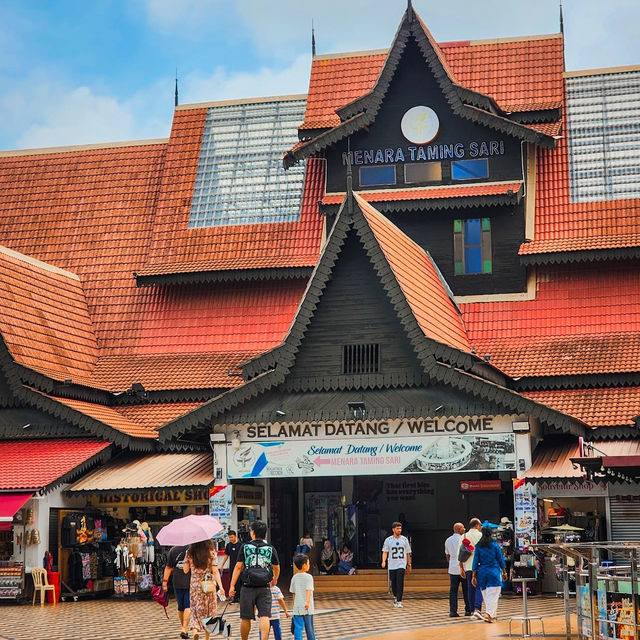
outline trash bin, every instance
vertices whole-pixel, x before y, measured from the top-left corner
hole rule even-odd
[[[54,585],[55,589],[55,601],[59,603],[60,597],[60,572],[53,572],[47,571],[47,580],[50,585]],[[47,603],[54,603],[52,591],[47,591],[46,595]]]

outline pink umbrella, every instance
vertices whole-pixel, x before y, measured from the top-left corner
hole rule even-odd
[[[207,515],[190,515],[185,517],[177,519],[165,526],[158,532],[156,538],[162,545],[171,546],[184,546],[193,543],[210,539],[224,529],[223,525],[214,517]]]

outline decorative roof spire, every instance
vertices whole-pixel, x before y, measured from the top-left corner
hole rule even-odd
[[[407,7],[407,16],[411,21],[413,18],[413,13],[412,0],[408,0]]]
[[[560,30],[560,33],[564,34],[564,28],[563,13],[562,0],[560,0],[559,7]]]
[[[312,18],[312,36],[311,40],[312,46],[312,56],[316,56],[316,49],[315,36],[313,20]]]
[[[177,69],[176,67],[175,85],[174,102],[174,106],[178,107],[179,102],[178,93],[178,78]]]

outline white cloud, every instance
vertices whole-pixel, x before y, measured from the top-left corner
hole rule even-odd
[[[310,54],[301,54],[296,57],[290,65],[282,68],[264,67],[254,72],[232,72],[224,67],[218,67],[211,74],[207,75],[197,71],[188,74],[181,83],[180,90],[180,103],[187,103],[253,97],[260,97],[303,93],[307,93],[311,60]]]

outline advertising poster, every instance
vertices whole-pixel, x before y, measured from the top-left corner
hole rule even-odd
[[[607,637],[619,640],[634,640],[635,636],[634,632],[633,597],[631,594],[618,593],[607,593],[607,603],[606,618],[609,622],[607,632]]]
[[[301,440],[291,441],[243,442],[238,450],[229,442],[227,452],[228,476],[234,478],[364,475],[454,472],[475,470],[498,471],[515,470],[516,459],[514,434],[510,433],[475,435],[423,437],[398,437],[352,440],[310,441]]]
[[[224,528],[216,537],[226,538],[228,532],[232,527],[231,521],[232,515],[232,485],[222,485],[220,486],[214,486],[209,489],[209,514],[219,520]]]
[[[537,544],[537,499],[535,486],[526,482],[525,478],[513,478],[514,498],[514,516],[515,544],[516,548],[521,549],[529,547],[533,544]]]
[[[576,601],[578,618],[579,631],[582,636],[591,637],[591,613],[589,591],[589,587],[584,585],[578,587],[577,597]]]

